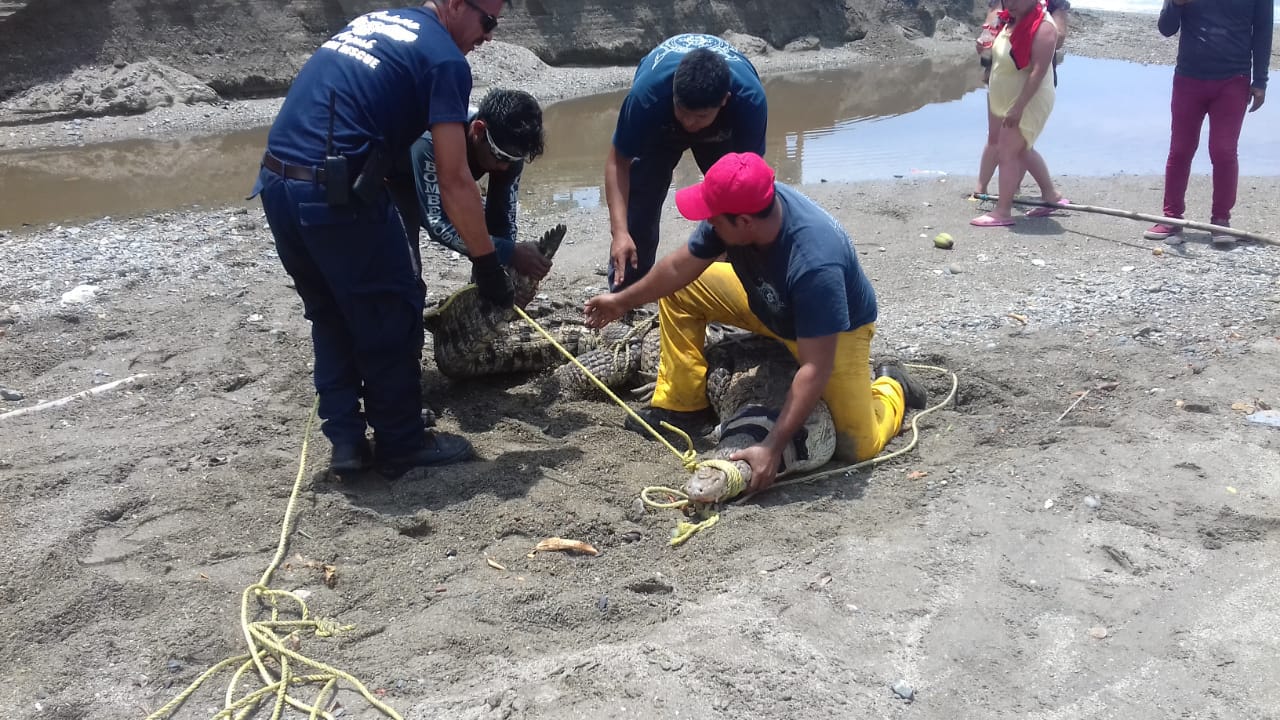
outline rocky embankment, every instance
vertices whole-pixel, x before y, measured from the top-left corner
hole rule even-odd
[[[280,94],[315,47],[356,15],[388,5],[367,0],[208,0],[194,4],[183,0],[125,0],[86,4],[60,1],[25,4],[0,20],[0,99],[12,97],[39,85],[61,80],[85,68],[119,67],[150,60],[192,75],[226,99]],[[625,65],[633,63],[663,38],[680,32],[741,33],[757,36],[773,48],[838,47],[889,27],[909,38],[932,36],[948,22],[972,23],[978,8],[975,0],[921,0],[909,4],[895,0],[798,0],[786,3],[762,3],[751,0],[720,0],[713,2],[618,3],[605,0],[532,0],[513,4],[504,15],[498,38],[529,49],[550,65]]]

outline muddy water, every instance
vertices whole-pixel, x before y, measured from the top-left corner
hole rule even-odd
[[[973,173],[986,130],[985,96],[977,66],[965,57],[902,62],[875,68],[804,73],[770,78],[766,84],[770,105],[768,158],[784,182],[848,181]],[[242,202],[252,183],[267,130],[257,129],[220,136],[168,141],[133,141],[66,149],[0,154],[0,229],[196,206],[217,206]],[[1055,112],[1038,145],[1055,175],[1162,174],[1167,146],[1171,68],[1069,56],[1062,68]],[[557,103],[546,109],[547,154],[526,170],[523,201],[533,206],[601,204],[603,164],[622,92]],[[1252,175],[1280,175],[1280,134],[1266,132],[1264,124],[1273,107],[1247,117],[1240,144],[1241,172]],[[696,181],[697,169],[688,161],[677,172],[676,185]],[[1206,151],[1196,157],[1194,172],[1209,172]]]

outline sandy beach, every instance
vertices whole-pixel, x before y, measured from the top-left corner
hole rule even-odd
[[[544,403],[536,375],[457,383],[441,376],[426,353],[424,394],[441,427],[473,439],[479,459],[386,482],[374,476],[341,483],[324,472],[328,444],[312,435],[286,553],[267,585],[303,595],[312,613],[348,629],[297,640],[296,651],[349,673],[405,718],[560,720],[570,718],[917,718],[1131,718],[1279,718],[1280,428],[1263,423],[1280,405],[1280,253],[1266,242],[1216,250],[1198,230],[1179,248],[1142,240],[1143,222],[1075,211],[992,230],[966,224],[982,207],[964,197],[974,179],[952,175],[802,187],[851,231],[881,304],[873,354],[948,368],[960,379],[955,401],[921,421],[918,448],[874,468],[782,488],[727,508],[718,524],[676,549],[666,543],[679,513],[636,507],[641,487],[682,483],[683,468],[665,449],[621,428],[623,411],[601,400]],[[174,211],[0,232],[0,385],[17,399],[0,401],[0,677],[0,714],[11,718],[135,720],[161,708],[209,667],[244,652],[240,596],[272,564],[303,447],[312,398],[310,333],[258,207]],[[7,149],[229,130],[269,123],[279,100],[255,100],[85,121],[72,141],[58,123],[5,127]],[[521,218],[530,234],[563,221],[570,233],[542,293],[575,303],[600,290],[609,228],[604,208],[530,209]],[[498,42],[476,57],[477,89],[516,81],[546,101],[625,86],[631,68],[555,69]],[[1175,46],[1147,28],[1150,17],[1082,12],[1068,49],[1083,55],[1169,64]],[[761,57],[763,73],[850,66],[878,59],[963,51],[968,39],[910,40],[887,35],[841,48]],[[1060,181],[1075,203],[1158,209],[1163,178],[1129,175]],[[1280,240],[1280,178],[1244,176],[1232,224]],[[431,245],[423,247],[428,286],[436,300],[466,282],[467,264]],[[221,706],[229,671],[194,695],[175,717],[212,717]],[[382,717],[345,681],[330,711],[343,718]],[[599,556],[530,552],[551,536],[589,541]],[[88,398],[7,418],[5,414],[126,378],[131,381]],[[667,203],[662,246],[676,248],[692,228]],[[1208,215],[1209,178],[1192,177],[1188,214]],[[935,399],[949,389],[943,375],[921,374]],[[952,251],[933,247],[937,232],[954,236]]]

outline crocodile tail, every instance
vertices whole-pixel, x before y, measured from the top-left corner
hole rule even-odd
[[[539,240],[537,246],[540,253],[549,260],[554,258],[560,247],[567,232],[567,226],[563,224],[559,224],[545,232]]]

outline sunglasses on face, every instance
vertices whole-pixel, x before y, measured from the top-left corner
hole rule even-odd
[[[468,6],[480,13],[481,17],[481,26],[484,33],[487,34],[492,33],[496,28],[498,24],[498,18],[486,12],[472,0],[464,0]]]
[[[488,145],[495,158],[502,162],[513,163],[525,161],[526,157],[514,156],[500,149],[494,141],[487,127],[484,134]]]

